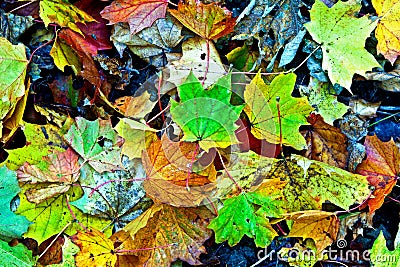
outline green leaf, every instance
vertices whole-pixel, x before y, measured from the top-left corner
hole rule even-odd
[[[291,146],[298,150],[306,149],[306,142],[302,135],[299,133],[298,128],[302,125],[308,125],[306,118],[313,109],[312,108],[305,97],[299,98],[295,98],[291,96],[296,80],[296,75],[292,73],[287,75],[281,74],[274,78],[270,85],[266,85],[261,76],[259,72],[253,79],[249,85],[247,85],[244,94],[244,98],[247,105],[244,110],[249,118],[252,127],[251,131],[256,138],[261,139],[266,139],[269,143],[280,144],[280,132],[282,132],[282,144]],[[280,111],[278,114],[277,99],[279,99]]]
[[[228,199],[223,202],[224,206],[218,213],[217,217],[211,221],[208,228],[213,229],[215,233],[215,239],[218,244],[227,240],[229,245],[232,246],[238,243],[244,235],[255,239],[255,244],[259,247],[264,247],[268,246],[277,234],[269,222],[268,217],[281,213],[281,201],[275,198],[278,198],[262,194],[259,190],[254,192],[244,193]]]
[[[24,234],[24,237],[29,237],[35,239],[39,244],[53,235],[58,234],[66,225],[74,220],[67,206],[67,195],[70,201],[77,200],[82,194],[82,193],[79,187],[74,187],[67,192],[68,193],[57,195],[57,196],[46,200],[38,205],[27,201],[25,194],[20,194],[20,205],[17,210],[17,214],[23,215],[35,224],[30,225],[28,232]],[[110,221],[105,219],[86,215],[81,212],[76,208],[71,206],[71,209],[77,218],[83,225],[93,227],[97,229],[101,229],[109,225]],[[66,234],[71,235],[76,233],[76,231],[81,229],[77,223],[72,223],[65,231]],[[32,188],[32,186],[26,186],[24,189]]]
[[[32,251],[27,249],[23,244],[19,244],[13,247],[10,247],[7,242],[0,240],[0,266],[14,267],[30,267],[35,266],[35,263],[32,257]]]
[[[82,67],[79,56],[78,55],[73,48],[58,37],[57,37],[50,52],[50,56],[54,59],[54,63],[60,71],[64,71],[65,66],[70,66],[76,75],[81,71]]]
[[[398,243],[394,251],[390,251],[386,246],[386,241],[383,235],[382,231],[381,230],[379,235],[375,241],[370,252],[370,257],[372,265],[372,266],[377,267],[398,267],[400,263],[400,246]]]
[[[10,209],[10,203],[20,190],[15,172],[9,170],[4,166],[0,168],[0,238],[3,240],[9,241],[13,238],[19,238],[27,231],[29,226],[32,223],[23,216],[20,216],[13,213]]]
[[[26,70],[28,63],[25,53],[25,47],[23,44],[13,45],[6,39],[0,36],[0,48],[1,46],[0,55],[0,100],[0,139],[2,135],[2,121],[6,118],[10,111],[13,111],[19,99],[23,97],[25,93],[25,82]]]
[[[332,8],[328,8],[322,1],[317,0],[310,11],[311,22],[304,25],[315,41],[321,44],[323,55],[322,68],[328,71],[328,76],[333,84],[337,83],[351,92],[350,89],[352,82],[352,78],[355,73],[363,75],[368,71],[375,67],[381,67],[373,56],[364,49],[365,40],[369,37],[371,32],[375,29],[378,20],[373,22],[366,16],[359,18],[353,15],[360,9],[361,5],[351,1],[346,2],[338,1]]]
[[[64,151],[67,146],[61,137],[59,128],[50,124],[44,125],[38,125],[27,123],[25,123],[23,128],[26,139],[26,145],[22,148],[7,150],[7,152],[9,155],[5,163],[8,168],[12,170],[16,170],[26,162],[32,165],[39,164],[44,156],[48,155],[56,151]]]
[[[258,57],[258,53],[250,50],[249,45],[248,47],[246,44],[241,47],[238,47],[229,52],[226,56],[229,62],[233,64],[233,67],[239,70],[244,72],[252,70],[255,65],[256,61]]]
[[[115,146],[117,138],[117,134],[113,129],[110,122],[97,120],[93,121],[89,121],[81,117],[75,118],[75,123],[71,126],[69,130],[64,136],[65,139],[76,152],[98,172],[111,171],[119,169],[121,165],[120,154],[120,148]]]
[[[81,23],[91,22],[96,20],[86,13],[68,2],[63,0],[41,0],[39,14],[44,23],[46,27],[51,23],[55,23],[63,27],[67,27],[83,35],[82,31],[77,27],[76,23],[80,22]]]
[[[316,78],[311,78],[309,85],[300,87],[301,94],[307,96],[309,103],[315,108],[315,112],[321,115],[326,123],[333,125],[334,120],[341,118],[348,110],[350,108],[337,100],[337,96],[335,96],[333,88],[329,88],[329,83],[323,83],[319,82]]]
[[[200,82],[191,72],[184,83],[178,87],[180,99],[179,103],[171,99],[171,114],[173,119],[182,129],[184,133],[183,141],[188,141],[190,142],[199,141],[200,147],[206,151],[213,147],[218,147],[225,148],[230,145],[238,142],[235,136],[234,131],[239,127],[235,124],[244,106],[234,106],[230,104],[231,92],[231,74],[227,75],[220,78],[210,89],[204,90]]]

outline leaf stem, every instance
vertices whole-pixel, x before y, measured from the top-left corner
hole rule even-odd
[[[190,162],[187,175],[186,180],[186,187],[187,191],[189,191],[190,193],[189,180],[190,176],[192,173],[193,168],[193,164],[198,153],[199,148],[199,144],[197,141],[196,146],[194,152],[192,156],[191,162]]]
[[[75,222],[77,222],[81,227],[83,229],[86,231],[88,230],[87,227],[84,226],[77,218],[74,212],[73,212],[69,202],[69,195],[66,195],[66,201],[67,207],[71,215]]]
[[[371,191],[365,200],[360,204],[353,208],[343,211],[338,211],[334,213],[337,217],[339,214],[348,213],[349,213],[359,208],[365,204],[372,195],[373,191]]]
[[[56,241],[61,234],[73,223],[71,221],[67,223],[63,228],[55,237],[51,242],[45,249],[38,257],[37,259],[40,259],[48,250]]]
[[[204,75],[202,83],[202,85],[203,87],[209,70],[210,58],[210,40],[207,40],[206,43],[206,49],[207,47],[206,56],[206,66]]]
[[[161,70],[160,74],[157,88],[158,99],[158,103],[160,111],[162,111],[163,110],[161,100],[161,88],[163,76],[163,72]],[[161,113],[163,122],[165,121],[165,119],[164,112]]]
[[[241,192],[245,191],[243,189],[235,180],[231,175],[227,169],[222,157],[219,151],[217,149],[217,152],[219,156],[221,163],[225,171],[228,176],[233,182],[240,192]]]
[[[37,0],[32,0],[34,1],[30,1],[26,3],[25,3],[22,5],[15,8],[8,12],[9,13],[11,13],[23,8],[27,6],[32,4],[33,3],[39,1]]]

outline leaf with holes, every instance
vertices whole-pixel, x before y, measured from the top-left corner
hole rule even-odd
[[[170,109],[173,120],[181,127],[184,133],[183,141],[193,142],[198,141],[201,148],[207,152],[210,148],[217,147],[225,148],[238,142],[234,133],[238,127],[235,123],[238,119],[243,107],[242,105],[236,106],[230,104],[231,92],[231,75],[222,76],[210,89],[205,90],[199,80],[191,72],[184,83],[178,86],[178,90],[180,98],[180,103],[172,100]]]
[[[253,79],[250,84],[246,86],[244,97],[246,104],[244,110],[249,118],[252,127],[251,131],[256,138],[261,139],[265,139],[269,142],[275,144],[279,144],[282,137],[282,144],[291,146],[298,150],[306,149],[306,143],[303,137],[298,130],[301,125],[308,124],[306,118],[312,110],[312,108],[305,97],[297,98],[291,96],[296,80],[296,74],[281,74],[273,79],[270,85],[266,85],[259,72]]]
[[[67,143],[99,173],[121,169],[120,148],[116,146],[117,136],[111,125],[110,121],[97,120],[93,121],[89,121],[81,117],[75,118],[75,123],[71,126],[69,130],[64,136]]]
[[[232,18],[231,12],[225,8],[220,7],[218,4],[214,3],[204,4],[201,2],[192,1],[189,3],[178,2],[178,10],[170,10],[168,11],[186,27],[203,38],[210,40],[215,40],[233,31],[234,25],[235,27],[236,18]]]
[[[119,246],[119,249],[126,250],[135,250],[136,262],[133,266],[146,266],[150,267],[169,266],[173,262],[179,259],[193,265],[197,265],[201,264],[199,258],[200,254],[206,252],[203,244],[212,234],[211,230],[207,229],[208,220],[214,217],[212,213],[204,207],[188,208],[176,208],[169,205],[159,204],[155,204],[140,216],[126,226],[122,231],[129,233],[132,238],[128,239]],[[145,250],[142,248],[152,248]]]
[[[329,9],[322,0],[317,0],[310,11],[311,22],[304,25],[315,41],[321,44],[323,55],[322,68],[327,71],[330,79],[333,84],[337,83],[351,92],[350,88],[352,83],[352,78],[354,74],[364,75],[368,71],[375,67],[380,67],[380,65],[373,56],[364,47],[365,41],[376,27],[377,21],[373,22],[366,16],[358,18],[354,15],[362,6],[352,1],[345,2],[339,1]]]
[[[101,13],[102,17],[109,20],[110,24],[115,24],[119,22],[128,22],[130,28],[131,34],[135,34],[146,28],[151,26],[157,19],[164,18],[168,4],[168,0],[115,0],[111,5],[106,7]]]
[[[363,175],[367,176],[367,179],[370,184],[375,187],[373,194],[374,198],[367,199],[367,204],[369,207],[371,213],[380,208],[384,202],[386,196],[391,192],[397,181],[400,170],[400,152],[394,141],[384,142],[380,141],[376,135],[372,136],[367,136],[364,143],[366,150],[367,158],[357,166],[356,172]]]

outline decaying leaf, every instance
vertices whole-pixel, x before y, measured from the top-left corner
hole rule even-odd
[[[119,249],[128,250],[138,250],[132,254],[136,256],[135,266],[146,266],[150,267],[169,266],[175,260],[180,259],[194,265],[202,264],[199,260],[200,254],[206,252],[203,244],[211,235],[211,230],[207,229],[208,220],[214,217],[208,209],[203,207],[191,208],[177,208],[162,204],[155,204],[149,209],[125,227],[122,231],[128,232],[133,239],[128,239],[118,247]],[[144,248],[149,248],[145,250],[140,250]]]
[[[83,34],[76,24],[76,23],[80,22],[82,23],[96,21],[92,17],[83,11],[71,4],[65,1],[61,0],[40,0],[40,16],[44,23],[46,27],[51,23],[56,23],[62,27],[67,27],[81,34]]]
[[[231,17],[231,13],[228,9],[220,7],[219,5],[213,2],[208,4],[192,1],[186,4],[182,2],[178,2],[178,10],[170,10],[170,14],[180,21],[183,25],[203,38],[210,40],[215,40],[229,33],[233,30],[236,20],[236,19]]]
[[[400,13],[400,2],[395,0],[372,0],[372,4],[375,9],[377,14],[379,17],[379,21],[377,27],[375,31],[375,35],[378,41],[377,52],[380,53],[393,64],[397,58],[400,54]]]
[[[244,110],[249,118],[252,128],[252,132],[255,137],[259,139],[265,139],[269,142],[276,144],[280,144],[281,138],[283,144],[291,146],[300,151],[306,147],[306,143],[303,137],[298,131],[299,126],[308,124],[306,118],[312,110],[306,98],[295,98],[291,96],[295,84],[296,78],[295,74],[280,75],[274,78],[270,85],[266,85],[259,72],[253,79],[250,84],[246,86],[244,97],[246,104]],[[278,103],[280,107],[278,111]]]
[[[327,164],[341,168],[345,168],[347,164],[347,158],[348,154],[346,146],[347,140],[346,136],[339,129],[324,122],[324,119],[318,114],[311,114],[307,120],[311,125],[308,130],[302,132],[306,140],[307,144],[307,150],[304,155],[305,156],[310,159],[316,160],[327,163]]]
[[[301,211],[292,213],[285,215],[285,220],[293,220],[293,224],[288,235],[290,237],[301,237],[304,239],[310,238],[314,240],[316,246],[317,252],[320,252],[330,245],[336,240],[336,236],[339,228],[339,221],[335,214],[330,212],[314,210],[309,211]]]
[[[121,168],[120,149],[116,144],[117,135],[109,121],[103,121],[97,120],[93,121],[89,121],[81,117],[78,117],[64,136],[67,143],[98,172],[117,170]]]
[[[199,80],[191,72],[184,83],[178,86],[178,90],[180,98],[180,102],[172,101],[170,110],[173,120],[180,126],[184,133],[183,141],[193,142],[198,141],[201,148],[208,152],[209,148],[218,147],[225,148],[230,145],[238,142],[233,132],[239,127],[235,123],[243,109],[243,105],[235,106],[230,103],[231,93],[231,75],[229,74],[220,78],[211,88],[205,90]]]
[[[346,2],[338,1],[333,7],[329,8],[320,0],[317,0],[310,11],[311,22],[305,24],[305,26],[315,41],[321,44],[323,55],[322,68],[328,72],[328,76],[333,84],[337,83],[351,92],[350,88],[352,83],[352,78],[354,74],[364,75],[368,71],[375,67],[380,67],[380,65],[373,56],[366,51],[364,47],[365,41],[370,35],[371,32],[376,26],[377,21],[373,22],[366,16],[358,18],[353,15],[360,9],[361,5],[351,1]]]
[[[146,28],[150,27],[157,19],[164,18],[168,4],[167,0],[123,0],[115,0],[101,12],[102,17],[108,19],[110,22],[110,24],[115,24],[119,22],[128,22],[129,24],[131,34],[135,34]]]
[[[397,181],[400,168],[400,152],[393,140],[386,142],[380,141],[376,135],[372,136],[367,136],[364,143],[366,150],[367,158],[362,163],[357,166],[356,172],[363,175],[367,176],[368,182],[375,187],[373,194],[373,198],[368,199],[367,204],[369,207],[371,213],[380,208],[384,201],[386,196],[391,192]]]

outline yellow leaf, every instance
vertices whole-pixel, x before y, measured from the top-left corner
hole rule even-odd
[[[81,71],[82,65],[78,55],[77,54],[71,47],[58,37],[56,37],[56,39],[50,52],[51,57],[52,57],[57,68],[64,72],[64,66],[70,66],[76,75]]]
[[[400,53],[400,1],[396,0],[372,0],[372,3],[377,13],[380,18],[377,27],[375,31],[375,35],[378,41],[377,52],[380,53],[393,64]]]

